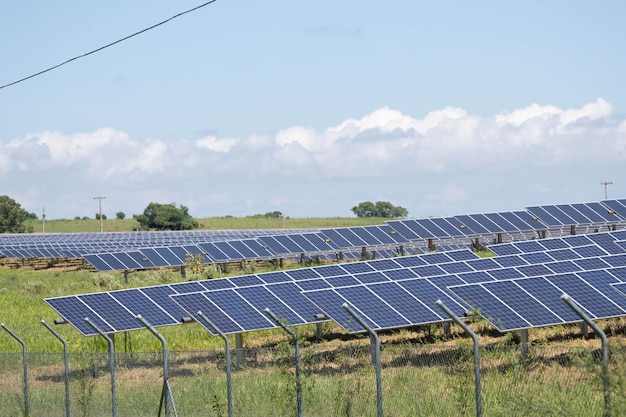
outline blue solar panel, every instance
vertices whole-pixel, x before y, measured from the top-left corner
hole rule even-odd
[[[475,272],[463,273],[456,275],[465,283],[475,283],[489,281],[495,280],[492,276],[487,273],[483,271],[477,271]]]
[[[545,252],[535,252],[531,253],[523,253],[518,256],[525,261],[530,264],[545,263],[554,261],[555,259],[553,258]]]
[[[580,271],[583,269],[573,262],[568,260],[564,261],[552,262],[544,265],[551,271],[556,274],[563,273]]]
[[[517,230],[522,231],[528,231],[535,230],[543,226],[537,222],[532,220],[532,216],[526,212],[503,212],[499,214],[506,219],[510,223],[515,226]]]
[[[517,228],[503,217],[501,216],[497,213],[488,213],[484,215],[486,217],[495,224],[503,231],[515,231]]]
[[[174,325],[179,323],[179,321],[160,308],[157,304],[143,293],[137,289],[110,292],[111,296],[117,300],[136,316],[140,315],[146,319],[151,325],[156,326]]]
[[[415,278],[419,275],[410,269],[406,268],[404,269],[389,270],[381,272],[390,279],[395,281],[399,280]],[[385,281],[381,279],[380,281]]]
[[[214,335],[218,333],[210,326],[202,320],[198,319],[197,313],[201,311],[208,318],[217,326],[219,330],[225,333],[240,333],[245,330],[229,317],[218,307],[203,295],[205,293],[189,293],[191,294],[173,295],[171,299],[187,312],[188,316],[195,319],[210,332]]]
[[[381,328],[401,326],[407,315],[394,309],[393,300],[382,297],[386,292],[374,293],[370,286],[385,283],[397,285],[396,291],[409,294],[411,303],[416,301],[429,311],[433,310],[434,301],[441,299],[461,314],[468,307],[450,297],[446,287],[467,283],[481,282],[486,285],[495,280],[515,280],[515,286],[507,284],[497,287],[507,291],[522,287],[524,281],[533,278],[517,279],[527,277],[539,277],[554,289],[551,279],[555,277],[573,276],[606,300],[608,289],[617,294],[610,284],[622,279],[626,280],[626,255],[623,251],[616,255],[607,255],[608,251],[601,249],[616,240],[612,234],[598,234],[596,238],[577,236],[542,240],[521,246],[527,253],[486,258],[478,258],[469,250],[446,253],[438,253],[284,271],[214,280],[209,280],[138,289],[119,299],[115,292],[76,296],[64,306],[81,312],[61,313],[77,318],[84,312],[96,314],[98,309],[111,321],[103,324],[114,332],[142,327],[134,319],[139,305],[143,308],[157,308],[153,319],[159,323],[173,324],[189,313],[169,297],[177,294],[225,287],[230,289],[213,291],[195,301],[212,305],[214,310],[239,315],[258,314],[261,318],[238,317],[235,321],[238,331],[250,331],[276,327],[261,310],[269,305],[274,310],[286,309],[283,314],[288,321],[300,324],[312,321],[311,311],[318,311],[298,292],[333,288],[346,301],[364,294],[375,297],[394,311],[387,311],[386,307],[377,312],[362,312],[372,315],[383,314],[374,322]],[[538,318],[523,312],[524,320],[533,326],[552,321],[549,315]],[[562,314],[542,300],[542,295],[532,295],[537,302],[544,305],[556,315],[563,318]],[[563,249],[561,244],[552,245],[554,250],[546,249],[545,242],[565,242],[573,249]],[[588,275],[563,274],[577,269],[594,272]],[[306,314],[302,314],[294,306],[309,305]],[[520,252],[520,242],[507,245]],[[621,309],[619,302],[610,301],[615,307]],[[619,276],[615,272],[620,266],[623,272]],[[74,324],[78,328],[86,329],[82,323]],[[517,310],[512,301],[508,307]],[[555,263],[554,258],[565,259]],[[604,285],[601,290],[593,286]],[[148,312],[140,312],[145,318]]]
[[[463,230],[465,230],[451,224],[447,219],[443,218],[433,218],[428,220],[432,222],[448,236],[455,237],[459,237],[464,235]]]
[[[514,244],[521,252],[526,253],[544,251],[545,247],[541,245],[538,241],[521,241],[519,242],[515,242]]]
[[[422,237],[409,228],[404,222],[400,221],[389,221],[387,224],[398,234],[405,237],[410,240],[413,239],[418,239]]]
[[[491,232],[475,220],[469,215],[460,215],[455,217],[456,221],[459,223],[459,227],[463,226],[463,228],[466,228],[473,232],[473,234],[487,234]]]
[[[602,207],[602,205],[598,203],[578,203],[576,204],[572,204],[571,207],[581,213],[584,217],[588,219],[589,223],[601,223],[613,221],[608,214],[606,208]]]
[[[340,248],[349,248],[354,246],[334,229],[324,229],[320,232],[327,238],[324,240],[329,240],[335,247]]]
[[[127,310],[108,293],[94,293],[81,296],[81,301],[94,311],[97,311],[100,316],[110,325],[114,332],[124,329],[140,328],[144,326]]]
[[[604,206],[608,208],[607,213],[610,215],[615,216],[615,221],[620,220],[626,219],[626,204],[622,204],[624,200],[607,200],[599,202]]]
[[[524,274],[519,271],[515,268],[503,268],[490,270],[486,272],[496,280],[503,280],[508,279],[521,278],[525,276]]]
[[[494,223],[487,217],[483,214],[473,214],[469,216],[490,232],[493,233],[500,233],[505,231],[507,230],[504,230],[499,226]]]
[[[495,282],[489,286],[489,290],[493,295],[504,303],[515,312],[516,316],[520,316],[532,327],[538,327],[560,322],[560,318],[550,311],[542,304],[525,292],[521,290],[513,281],[503,281],[499,282]]]
[[[442,275],[446,273],[442,268],[436,265],[426,265],[424,266],[420,266],[411,268],[412,271],[416,273],[420,277],[428,277]]]
[[[606,318],[624,315],[626,312],[614,304],[607,302],[607,298],[600,293],[577,276],[572,274],[566,274],[547,277],[546,279],[561,289],[566,294],[573,298],[582,308],[588,311],[592,318]]]
[[[540,206],[536,206],[534,207],[527,207],[527,210],[540,221],[546,225],[550,227],[559,227],[570,223],[564,223],[560,220],[555,218],[542,207]]]
[[[626,254],[622,254],[618,255],[613,255],[604,257],[601,259],[613,267],[626,266]]]
[[[418,299],[414,297],[399,285],[396,283],[381,283],[368,286],[368,288],[379,297],[387,302],[396,311],[409,321],[410,324],[424,324],[438,322],[446,319],[436,311],[434,306],[427,306]]]
[[[534,264],[536,265],[521,266],[517,268],[519,272],[528,277],[548,275],[552,273],[545,265],[541,264]]]
[[[106,333],[112,333],[114,330],[109,324],[105,322],[88,307],[77,297],[73,296],[74,297],[66,297],[50,299],[45,300],[47,304],[57,311],[62,317],[73,325],[85,336],[98,334],[93,328],[86,323],[84,319],[88,318],[102,331]]]
[[[483,258],[479,259],[466,261],[466,264],[475,270],[485,270],[496,269],[500,267],[494,258]]]
[[[519,255],[506,255],[502,256],[498,256],[493,258],[488,258],[493,260],[497,264],[503,267],[511,267],[524,265],[528,265],[528,262]]]
[[[416,222],[424,229],[428,232],[427,238],[447,237],[450,236],[447,232],[438,227],[431,219],[417,219]]]

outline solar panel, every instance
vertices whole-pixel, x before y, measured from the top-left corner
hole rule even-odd
[[[592,295],[609,299],[614,307],[609,312],[618,313],[622,302],[612,298],[606,291],[611,283],[626,279],[626,250],[617,244],[622,253],[612,255],[602,248],[624,234],[617,232],[595,237],[573,236],[538,241],[541,245],[516,243],[496,246],[514,248],[519,254],[480,258],[467,249],[444,253],[437,253],[281,271],[227,278],[141,288],[130,292],[114,291],[95,296],[88,294],[44,300],[83,333],[94,334],[83,322],[85,317],[100,321],[109,333],[143,328],[133,320],[138,313],[145,317],[154,314],[158,326],[180,323],[181,318],[194,312],[173,301],[173,297],[186,293],[200,291],[203,297],[194,296],[197,302],[209,303],[236,324],[232,329],[257,330],[255,326],[275,325],[262,311],[271,303],[272,311],[288,308],[284,314],[288,319],[300,324],[313,321],[312,306],[300,292],[334,290],[337,296],[354,305],[359,305],[351,297],[370,293],[359,289],[348,291],[339,288],[359,288],[384,283],[398,285],[391,293],[410,294],[412,303],[416,300],[431,310],[436,300],[441,299],[461,314],[467,306],[453,298],[447,287],[482,282],[474,285],[489,285],[492,281],[514,280],[517,287],[523,288],[523,282],[537,277],[554,287],[560,278],[573,276],[585,285],[604,285],[601,289],[583,296],[590,300]],[[401,326],[403,321],[394,316],[389,319],[376,318],[375,326]],[[376,291],[376,297],[393,307],[395,302],[402,303],[406,300],[393,300]],[[567,242],[565,251],[560,244],[548,244],[551,240]],[[564,256],[565,261],[549,255],[554,252]],[[577,300],[581,294],[568,290],[570,295]],[[537,319],[531,317],[523,319],[536,324]],[[246,316],[255,313],[263,318],[251,318]],[[534,297],[539,300],[545,294],[539,294]],[[433,317],[422,317],[424,323]],[[407,314],[401,312],[400,317],[407,318]]]

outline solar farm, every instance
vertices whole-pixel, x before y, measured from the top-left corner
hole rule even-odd
[[[102,394],[110,400],[101,414],[114,413],[125,405],[115,392],[115,373],[124,355],[118,342],[131,332],[150,330],[161,342],[162,387],[157,381],[153,414],[194,415],[174,383],[169,384],[167,343],[158,330],[188,324],[226,342],[226,348],[212,356],[219,386],[210,388],[221,407],[212,407],[215,415],[268,415],[243,407],[244,399],[237,397],[237,374],[257,375],[245,367],[247,350],[243,344],[243,335],[272,330],[284,335],[296,352],[289,352],[290,393],[284,396],[293,402],[290,415],[354,415],[347,412],[320,408],[314,387],[303,391],[299,339],[290,335],[314,328],[315,340],[305,348],[315,357],[323,357],[325,332],[332,326],[345,332],[340,337],[359,342],[365,354],[363,387],[356,389],[362,398],[355,415],[382,415],[396,400],[385,380],[398,378],[398,368],[409,373],[409,392],[421,385],[420,366],[413,370],[405,346],[381,346],[380,337],[400,333],[408,329],[440,327],[466,350],[473,331],[466,325],[479,323],[483,330],[516,339],[517,359],[526,367],[535,349],[529,341],[529,331],[550,326],[574,326],[588,339],[589,326],[597,339],[604,334],[595,322],[606,323],[626,317],[626,200],[607,200],[598,202],[528,207],[520,211],[461,215],[437,218],[395,220],[374,226],[315,229],[283,229],[271,230],[0,235],[0,257],[23,260],[68,258],[80,260],[84,268],[109,274],[168,269],[185,276],[191,257],[205,265],[235,265],[245,262],[270,262],[274,265],[296,264],[300,267],[280,268],[266,272],[105,291],[46,297],[42,300],[58,317],[57,323],[72,326],[78,334],[108,344],[107,361],[98,371],[111,376],[111,386]],[[455,356],[464,349],[457,349],[446,366],[458,370],[465,377],[462,391],[477,386],[463,401],[462,415],[488,415],[502,409],[489,400],[500,383],[490,373],[494,363],[493,348],[475,345],[473,375],[471,363]],[[611,366],[603,338],[601,354],[592,353],[588,367],[596,370],[577,377],[589,391],[577,392],[593,410],[586,416],[626,407],[624,393],[608,384],[610,368],[624,369],[624,347],[613,353]],[[390,415],[435,415],[447,409],[421,409],[419,397],[410,404],[393,409]],[[558,416],[579,386],[568,380]],[[25,389],[18,404],[27,416],[29,393]],[[230,340],[235,341],[235,358],[231,358]],[[535,415],[528,409],[518,409],[519,415]],[[344,360],[326,366],[347,366]],[[407,359],[401,365],[391,365],[400,358]]]

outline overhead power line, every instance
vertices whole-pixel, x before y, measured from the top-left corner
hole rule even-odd
[[[218,0],[211,0],[193,8],[177,14],[165,20],[130,35],[81,55],[74,57],[54,66],[7,84],[0,86],[0,90],[22,82],[58,68],[71,62],[95,53],[143,33],[153,29],[174,19],[199,9],[217,1]]]

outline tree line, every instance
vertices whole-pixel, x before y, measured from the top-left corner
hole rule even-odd
[[[163,204],[151,201],[141,214],[132,216],[137,221],[141,230],[191,230],[199,227],[198,222],[189,213],[189,208],[181,204],[177,207],[175,203]],[[0,196],[0,233],[32,233],[33,226],[27,221],[37,219],[37,215],[29,212],[22,208],[20,204],[8,196]],[[370,217],[393,218],[407,217],[408,211],[403,207],[395,206],[389,202],[381,201],[374,203],[365,200],[352,208],[352,212],[358,217]],[[259,216],[278,219],[284,217],[280,211],[272,211]],[[125,213],[117,212],[116,219],[125,219]],[[100,219],[100,214],[96,213],[95,219]],[[107,219],[103,213],[102,220]]]

